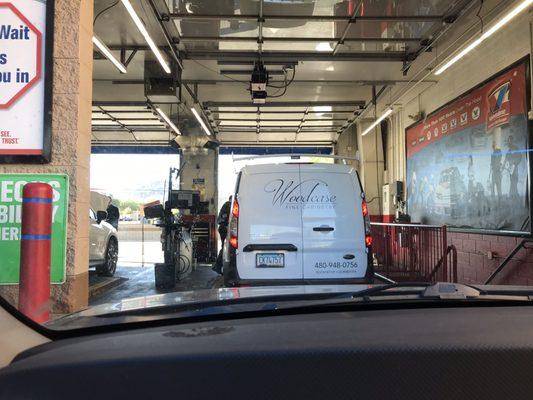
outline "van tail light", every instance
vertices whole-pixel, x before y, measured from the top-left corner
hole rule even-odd
[[[363,217],[368,217],[368,205],[367,203],[363,198],[362,203],[362,209]]]
[[[239,208],[239,203],[236,197],[233,202],[231,213],[231,218],[229,226],[229,243],[234,249],[238,249],[238,230]]]
[[[232,212],[232,216],[238,218],[239,216],[239,204],[237,199],[235,199],[235,201],[233,203]]]
[[[365,244],[367,248],[371,247],[372,243],[371,229],[368,205],[364,198],[362,201],[362,212],[364,221],[365,229]]]

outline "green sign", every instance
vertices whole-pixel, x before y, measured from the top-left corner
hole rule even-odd
[[[51,264],[51,283],[62,283],[65,279],[66,242],[68,206],[68,176],[60,174],[0,174],[0,284],[17,284],[19,280],[20,246],[22,203],[22,189],[25,184],[31,182],[42,182],[50,184],[53,189],[53,210]]]

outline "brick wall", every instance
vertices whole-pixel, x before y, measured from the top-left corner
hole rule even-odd
[[[457,251],[458,265],[458,280],[462,283],[483,283],[522,239],[508,236],[486,235],[448,232],[448,242],[456,247]],[[530,249],[522,249],[517,253],[506,267],[491,283],[496,284],[533,285],[533,243],[525,246]],[[489,259],[489,252],[492,252],[492,259]]]

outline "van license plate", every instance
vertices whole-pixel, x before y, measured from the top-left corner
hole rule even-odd
[[[261,253],[256,255],[256,268],[284,268],[284,253]]]

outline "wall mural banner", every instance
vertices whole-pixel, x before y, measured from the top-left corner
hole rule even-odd
[[[407,128],[406,133],[408,211],[413,221],[428,224],[445,224],[451,227],[468,229],[502,231],[530,232],[529,165],[529,140],[527,90],[527,64],[524,62],[506,71],[428,116],[425,120]]]

